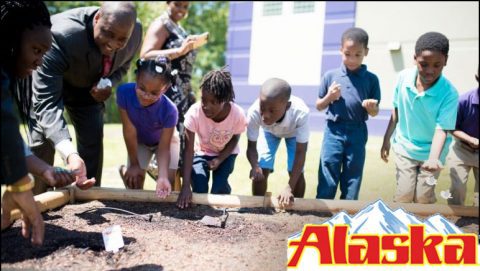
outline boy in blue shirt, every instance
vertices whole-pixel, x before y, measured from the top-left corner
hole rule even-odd
[[[362,28],[349,28],[342,35],[342,46],[340,50],[342,55],[342,64],[340,68],[328,71],[323,77],[320,87],[319,96],[316,103],[316,108],[320,111],[327,109],[326,116],[327,124],[325,129],[319,168],[317,194],[316,198],[323,199],[334,199],[338,185],[340,182],[341,199],[357,200],[358,198],[365,160],[365,147],[368,137],[366,122],[368,115],[376,116],[379,110],[380,92],[379,82],[376,75],[368,71],[366,65],[362,64],[364,58],[368,53],[368,35]]]
[[[442,71],[447,62],[449,47],[449,41],[443,34],[436,32],[428,32],[419,37],[416,43],[414,59],[417,67],[406,69],[400,73],[396,86],[393,101],[394,109],[387,129],[385,133],[383,145],[381,151],[381,158],[387,163],[390,146],[390,138],[395,130],[395,134],[392,143],[392,147],[396,154],[396,170],[397,186],[394,201],[399,202],[434,203],[436,199],[434,190],[442,165],[445,161],[451,139],[447,132],[455,129],[458,100],[458,93],[452,84],[442,75]]]

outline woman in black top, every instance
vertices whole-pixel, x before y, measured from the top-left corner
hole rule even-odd
[[[183,153],[184,147],[184,116],[188,109],[195,101],[195,97],[190,82],[197,50],[194,50],[194,46],[195,36],[189,36],[178,22],[187,17],[189,1],[167,1],[168,7],[166,11],[150,25],[145,36],[140,54],[142,58],[155,58],[160,55],[166,56],[171,60],[172,66],[172,70],[178,70],[178,75],[175,84],[164,94],[177,105],[179,116],[177,127],[180,137],[180,153]],[[183,164],[182,155],[180,155],[180,166]],[[157,172],[154,170],[149,170],[149,172]]]

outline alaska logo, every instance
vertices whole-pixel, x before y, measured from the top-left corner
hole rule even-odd
[[[478,236],[474,234],[465,234],[453,224],[439,214],[435,215],[422,222],[412,215],[401,209],[393,211],[380,200],[379,200],[351,217],[343,211],[322,224],[311,224],[305,225],[303,231],[290,237],[288,243],[288,268],[311,270],[325,270],[333,265],[343,265],[343,270],[358,270],[359,265],[370,266],[368,270],[382,266],[380,270],[399,268],[394,270],[404,270],[405,266],[420,268],[430,265],[435,266],[435,270],[446,268],[445,270],[453,270],[453,266],[462,266],[462,270],[470,270],[466,267],[478,266]]]

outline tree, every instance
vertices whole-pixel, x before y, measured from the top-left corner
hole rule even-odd
[[[211,70],[220,68],[225,65],[225,54],[227,30],[227,23],[229,8],[228,2],[222,1],[216,2],[210,1],[198,2],[190,2],[189,14],[182,26],[183,26],[189,34],[199,34],[205,32],[209,32],[209,39],[207,44],[198,50],[197,58],[196,58],[192,80],[192,86],[198,97],[199,84],[201,77]]]

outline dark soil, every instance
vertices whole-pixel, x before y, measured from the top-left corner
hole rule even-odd
[[[322,222],[331,217],[333,213],[305,212],[277,212],[272,209],[253,208],[237,209],[227,209],[229,214],[225,228],[204,226],[200,221],[204,215],[218,217],[223,214],[223,210],[201,205],[197,205],[186,210],[180,210],[172,203],[136,203],[105,201],[92,201],[92,202],[70,205],[43,214],[45,222],[45,241],[42,247],[33,247],[20,233],[21,226],[19,221],[2,233],[1,256],[1,270],[189,270],[285,270],[287,258],[287,240],[290,235],[301,230],[304,224]],[[116,253],[105,251],[101,231],[113,225],[120,225],[125,245]],[[478,233],[479,226],[476,218],[447,217],[465,232]],[[147,216],[130,216],[124,212],[103,207],[119,208]]]

